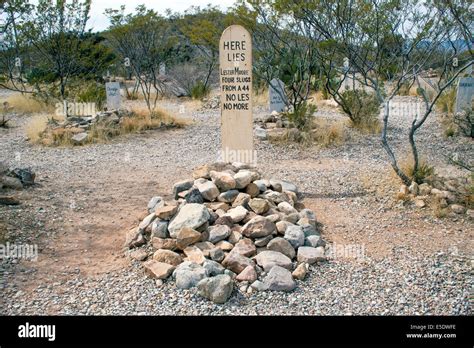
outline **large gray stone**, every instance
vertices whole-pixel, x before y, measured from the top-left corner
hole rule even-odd
[[[293,279],[291,272],[287,269],[276,265],[269,271],[268,275],[264,278],[264,283],[267,289],[273,291],[291,291],[295,289],[296,285],[295,281]]]
[[[165,202],[162,197],[158,196],[154,196],[149,202],[147,206],[149,213],[153,213],[156,209],[156,208],[164,206]]]
[[[173,186],[173,195],[175,200],[177,200],[179,198],[178,194],[183,191],[190,190],[194,183],[193,180],[185,180],[175,183]]]
[[[312,264],[318,261],[322,261],[326,260],[325,253],[325,251],[323,247],[319,247],[315,248],[306,246],[303,246],[298,249],[297,256],[297,261],[300,262],[304,262],[310,264]]]
[[[144,263],[145,272],[148,277],[156,279],[165,279],[169,277],[175,268],[174,266],[167,263],[163,263],[155,260],[149,260]]]
[[[268,243],[267,248],[269,250],[279,252],[283,254],[289,258],[292,259],[296,256],[296,254],[295,250],[288,240],[285,239],[281,237],[278,237],[273,239]]]
[[[210,176],[212,180],[221,192],[222,191],[227,191],[235,188],[236,187],[236,183],[234,179],[230,173],[224,172],[210,171]]]
[[[256,255],[257,251],[256,247],[252,241],[252,240],[245,238],[236,243],[233,249],[233,252],[236,252],[244,256],[249,257]]]
[[[166,263],[175,266],[177,266],[182,263],[182,257],[178,254],[170,250],[162,249],[160,249],[155,252],[153,256],[153,259],[159,262]]]
[[[326,243],[324,241],[320,236],[315,235],[311,235],[305,238],[305,246],[308,246],[316,248],[317,247],[321,246],[325,246]]]
[[[84,132],[76,134],[75,135],[71,137],[71,142],[72,140],[73,145],[80,145],[84,144],[87,140],[88,136],[88,133]]]
[[[278,204],[278,210],[283,213],[289,215],[289,214],[298,213],[297,211],[290,203],[286,202],[282,202]]]
[[[238,190],[229,190],[220,194],[217,199],[220,202],[228,203],[232,203],[236,198],[238,196],[239,192]]]
[[[223,266],[237,274],[238,274],[242,271],[248,266],[255,266],[255,263],[250,259],[232,250],[225,258],[222,263]]]
[[[242,229],[242,234],[247,237],[254,238],[258,238],[265,237],[272,234],[276,229],[275,224],[264,217],[260,216],[256,216],[245,224]]]
[[[280,183],[283,191],[290,191],[296,193],[294,194],[298,194],[298,189],[296,185],[290,182],[283,180],[279,180],[273,179],[271,180]]]
[[[252,182],[253,175],[251,171],[246,170],[242,170],[240,171],[234,175],[234,179],[236,183],[236,188],[239,189],[243,189]]]
[[[176,281],[176,285],[178,288],[185,289],[191,288],[197,285],[198,282],[203,279],[207,277],[207,272],[205,268],[197,264],[192,262],[186,261],[179,265],[174,272],[173,275]]]
[[[258,265],[262,267],[267,272],[271,270],[275,266],[279,266],[291,270],[292,268],[292,260],[280,252],[270,250],[266,250],[257,254],[255,258]]]
[[[204,205],[200,204],[193,203],[189,203],[184,205],[169,223],[168,228],[171,237],[176,238],[180,230],[184,227],[188,227],[193,229],[197,229],[206,223],[209,219],[210,215],[207,209]]]
[[[246,216],[248,214],[248,210],[246,209],[242,206],[238,206],[238,207],[230,209],[226,212],[224,216],[228,216],[232,219],[233,223],[238,223],[242,221]]]
[[[194,184],[200,192],[203,198],[209,201],[213,201],[218,197],[220,193],[218,189],[215,184],[211,181],[207,180],[196,180]]]
[[[233,283],[232,279],[229,275],[223,274],[211,278],[207,278],[200,281],[197,286],[199,295],[200,295],[216,303],[221,304],[225,303],[230,297],[232,293],[233,289]]]
[[[250,199],[249,205],[250,209],[251,209],[257,214],[264,214],[268,211],[270,207],[267,200],[260,198],[255,198],[251,200]]]
[[[224,273],[225,269],[221,264],[215,261],[209,260],[205,260],[202,265],[202,267],[206,270],[207,274],[207,276],[215,276]]]
[[[215,244],[216,243],[229,237],[231,230],[228,225],[213,225],[215,226],[210,226],[208,230],[209,234],[209,236],[208,241]]]
[[[305,235],[301,226],[291,225],[289,226],[288,226],[285,232],[284,238],[296,249],[299,247],[304,245],[305,239]]]

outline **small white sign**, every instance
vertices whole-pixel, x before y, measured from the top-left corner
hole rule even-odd
[[[107,106],[108,110],[115,110],[120,108],[121,100],[120,87],[120,83],[118,82],[109,82],[107,83],[106,84],[106,88]]]

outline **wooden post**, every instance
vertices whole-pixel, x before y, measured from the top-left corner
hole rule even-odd
[[[221,102],[221,157],[223,161],[230,162],[234,161],[255,164],[256,160],[253,145],[252,88],[252,46],[251,37],[248,31],[240,25],[233,25],[224,30],[220,40],[220,80]]]

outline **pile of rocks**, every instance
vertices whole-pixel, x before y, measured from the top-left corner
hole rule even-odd
[[[210,98],[203,98],[202,102],[202,106],[201,108],[202,110],[206,110],[210,109],[212,110],[219,109],[220,107],[220,96],[218,95]]]
[[[424,183],[418,185],[416,182],[412,182],[410,186],[402,185],[397,198],[411,201],[419,208],[424,208],[430,204],[441,210],[445,213],[450,213],[454,215],[462,214],[466,214],[474,219],[474,210],[466,206],[466,202],[474,202],[474,197],[472,190],[472,181],[470,182],[468,178],[444,178],[436,176],[426,178]]]
[[[213,163],[196,168],[193,173],[193,179],[179,182],[173,185],[174,200],[166,201],[161,197],[153,197],[148,204],[148,214],[138,226],[127,232],[125,245],[132,258],[142,261],[146,274],[159,282],[170,277],[175,280],[177,287],[185,289],[197,286],[200,295],[217,303],[224,303],[231,296],[234,281],[239,282],[240,290],[250,293],[255,290],[292,291],[296,286],[295,279],[303,280],[310,265],[325,260],[325,243],[321,238],[314,212],[306,208],[299,200],[297,187],[291,183],[279,180],[264,180],[255,168],[243,163]]]
[[[274,111],[270,114],[266,114],[260,117],[254,119],[255,124],[254,131],[256,138],[262,140],[266,140],[270,138],[279,138],[287,134],[290,137],[298,137],[298,135],[294,133],[299,133],[298,129],[294,125],[284,114]]]
[[[43,137],[46,141],[59,137],[66,133],[71,134],[71,140],[73,145],[81,145],[87,142],[88,138],[88,133],[94,125],[101,124],[108,128],[112,128],[121,124],[124,118],[127,117],[133,116],[131,111],[127,110],[114,110],[112,111],[102,111],[94,115],[88,116],[69,116],[63,121],[51,121],[44,132]],[[49,132],[55,137],[49,137]],[[52,145],[47,143],[46,143],[43,145]]]
[[[19,200],[15,197],[10,195],[6,195],[2,193],[5,190],[22,190],[26,187],[34,185],[36,175],[34,171],[30,168],[9,168],[7,164],[3,162],[0,162],[0,204],[9,205],[15,205],[20,204]]]

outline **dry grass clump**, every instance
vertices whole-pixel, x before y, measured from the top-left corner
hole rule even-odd
[[[377,118],[368,118],[358,123],[356,123],[350,122],[349,125],[353,128],[357,129],[360,133],[368,135],[376,135],[381,134],[382,129],[382,125],[379,119]]]
[[[324,148],[341,145],[348,138],[345,129],[345,124],[344,120],[332,121],[322,118],[315,118],[309,130],[301,131],[296,128],[290,128],[283,132],[278,134],[270,134],[269,138],[271,143],[280,144],[296,143],[305,146],[317,145]]]
[[[53,106],[46,105],[46,104],[39,101],[30,96],[20,94],[16,94],[10,97],[6,100],[15,112],[27,114],[42,113],[49,113],[54,111]]]
[[[413,181],[418,183],[422,183],[424,179],[431,176],[435,174],[435,170],[433,166],[430,166],[426,160],[422,159],[419,160],[418,170],[415,173],[414,168],[414,164],[412,159],[407,156],[399,162],[399,166],[402,171]]]
[[[343,121],[331,122],[325,119],[320,118],[316,118],[314,123],[315,125],[313,131],[313,138],[316,143],[323,147],[328,147],[337,145],[341,145],[346,139],[346,135]]]
[[[269,102],[269,90],[270,89],[266,88],[262,90],[259,90],[255,89],[253,95],[253,102],[254,106],[268,106]]]
[[[320,106],[322,101],[326,100],[324,97],[323,93],[320,91],[313,91],[308,97],[308,104],[314,105],[318,107],[319,106]]]
[[[49,124],[59,122],[64,120],[64,117],[60,116],[37,115],[32,117],[26,126],[26,134],[28,138],[31,142],[35,143],[39,142],[43,134],[46,130]]]

